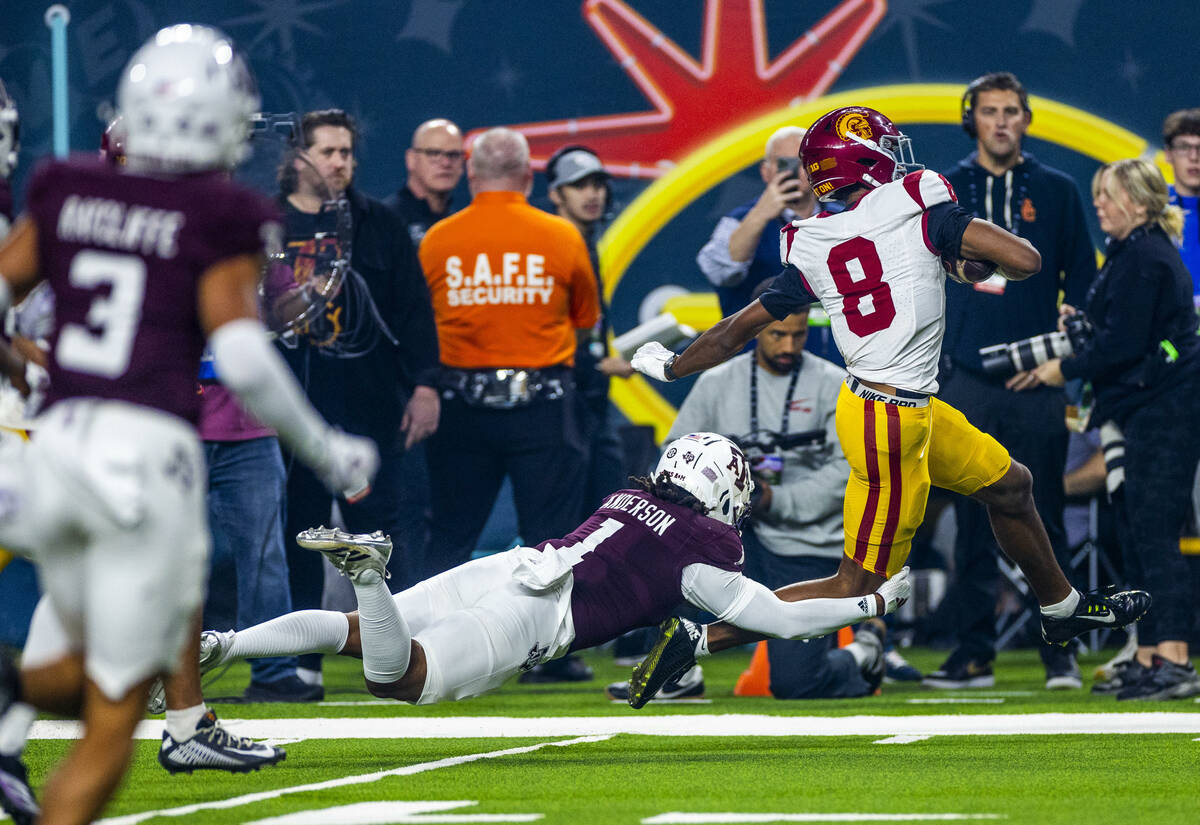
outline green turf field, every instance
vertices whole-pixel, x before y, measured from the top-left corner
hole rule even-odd
[[[241,733],[287,741],[288,759],[279,766],[241,777],[212,772],[170,777],[155,761],[156,740],[141,740],[127,784],[106,812],[105,823],[270,823],[274,825],[331,825],[454,822],[642,823],[1006,821],[1016,823],[1192,823],[1200,821],[1200,704],[1190,701],[1130,705],[1084,692],[1046,693],[1040,663],[1034,651],[1005,652],[998,662],[996,688],[976,691],[930,691],[915,685],[885,685],[883,695],[866,699],[789,702],[732,697],[732,687],[749,654],[740,650],[705,660],[706,701],[652,705],[639,712],[604,698],[602,685],[625,675],[602,653],[587,655],[598,678],[585,686],[511,686],[479,699],[425,708],[376,703],[363,689],[357,661],[329,659],[325,667],[329,705],[216,705],[219,715]],[[70,744],[65,739],[35,739],[26,751],[35,788]],[[240,664],[205,689],[210,697],[239,692],[249,676]],[[938,666],[944,653],[907,651],[910,660],[926,672]],[[1109,651],[1080,659],[1087,680]],[[152,718],[143,735],[154,737],[160,721]],[[64,728],[38,723],[40,736]]]

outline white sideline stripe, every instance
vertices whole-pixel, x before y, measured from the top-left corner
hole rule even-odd
[[[695,813],[671,812],[640,820],[645,825],[705,825],[719,823],[828,822],[872,822],[988,820],[1007,819],[1007,815],[997,814],[922,813],[902,814],[856,813]]]
[[[330,789],[344,786],[368,783],[395,776],[406,776],[446,767],[450,767],[485,759],[491,759],[533,752],[546,747],[564,747],[607,740],[610,736],[586,736],[563,741],[544,742],[533,745],[453,757],[381,771],[268,791],[259,792],[231,798],[192,804],[175,808],[144,812],[100,820],[95,825],[136,825],[146,820],[161,816],[184,816],[204,810],[227,809],[296,793]]]
[[[366,802],[298,812],[248,822],[243,825],[326,825],[335,822],[339,825],[399,825],[403,823],[475,823],[530,822],[542,819],[544,814],[433,814],[429,812],[450,810],[477,805],[476,801],[465,800],[461,801],[388,801]]]
[[[655,736],[849,736],[1068,734],[1200,734],[1200,713],[1170,712],[998,714],[959,714],[900,716],[868,715],[837,717],[730,714],[647,715],[630,712],[622,715],[571,717],[514,717],[480,716],[454,717],[398,716],[383,718],[306,718],[222,720],[223,726],[239,735],[257,739],[542,738],[629,734]],[[77,739],[81,727],[74,721],[41,720],[35,723],[30,734],[33,739]],[[134,732],[137,739],[161,740],[163,721],[143,720]],[[398,705],[398,711],[411,710]]]
[[[908,744],[929,739],[929,736],[915,735],[899,735],[875,741],[873,744]]]

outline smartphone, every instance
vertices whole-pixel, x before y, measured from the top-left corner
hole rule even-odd
[[[798,156],[793,157],[784,157],[776,158],[776,172],[788,172],[790,177],[797,177],[800,160]]]

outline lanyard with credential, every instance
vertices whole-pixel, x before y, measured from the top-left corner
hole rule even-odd
[[[781,420],[780,430],[778,434],[781,439],[788,433],[791,404],[802,362],[798,357],[796,364],[792,370],[784,405]],[[752,357],[753,361],[749,385],[750,407],[750,433],[755,434],[759,433],[758,420],[757,375],[759,368],[756,355]]]

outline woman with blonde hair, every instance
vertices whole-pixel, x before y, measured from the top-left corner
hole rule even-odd
[[[1092,197],[1101,227],[1108,237],[1107,260],[1089,291],[1084,309],[1094,329],[1090,345],[1070,358],[1050,360],[1036,369],[1043,382],[1060,385],[1068,378],[1090,379],[1096,398],[1092,421],[1099,425],[1106,444],[1124,437],[1124,485],[1114,497],[1127,578],[1153,595],[1153,606],[1140,623],[1137,655],[1108,682],[1094,685],[1096,692],[1116,692],[1118,699],[1164,700],[1200,695],[1200,678],[1189,660],[1188,645],[1192,615],[1189,570],[1179,551],[1179,536],[1189,517],[1192,481],[1200,455],[1200,440],[1192,428],[1200,418],[1200,341],[1192,298],[1192,282],[1177,247],[1184,222],[1180,208],[1169,205],[1167,184],[1156,167],[1143,159],[1127,159],[1104,165],[1092,180]],[[1062,315],[1076,314],[1075,308],[1063,305]]]

